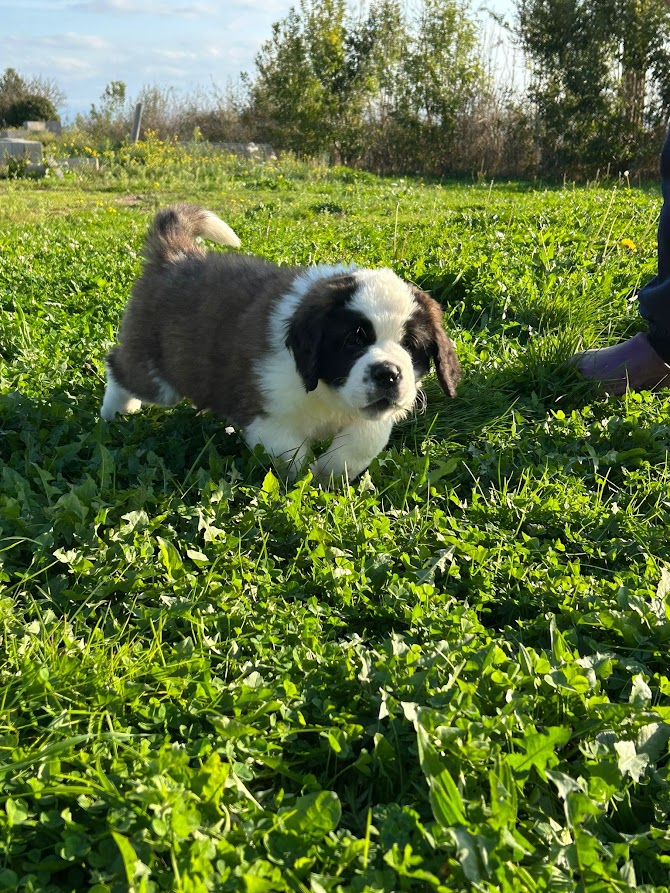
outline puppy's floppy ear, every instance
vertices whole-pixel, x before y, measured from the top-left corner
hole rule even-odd
[[[287,325],[285,344],[293,355],[297,368],[307,392],[315,390],[319,380],[319,355],[324,328],[330,311],[337,306],[344,305],[351,297],[357,286],[354,275],[337,275],[316,282],[297,307]]]
[[[430,355],[434,362],[437,377],[443,392],[452,398],[456,396],[457,387],[461,378],[461,367],[453,343],[443,329],[443,316],[442,309],[439,303],[427,294],[412,285],[413,294],[422,312],[422,317],[429,331],[430,343]]]

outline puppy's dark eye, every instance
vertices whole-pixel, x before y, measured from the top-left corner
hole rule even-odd
[[[358,326],[355,330],[351,330],[346,336],[344,340],[344,345],[352,347],[364,345],[368,343],[368,336],[365,330],[362,326]]]

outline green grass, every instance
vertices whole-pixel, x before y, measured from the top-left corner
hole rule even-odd
[[[250,891],[613,891],[669,889],[670,587],[669,394],[600,399],[564,363],[575,349],[614,341],[642,327],[632,296],[654,272],[659,193],[612,185],[549,189],[523,184],[436,184],[288,163],[265,165],[197,160],[147,168],[113,165],[96,178],[0,184],[0,889],[28,891]],[[107,426],[96,416],[104,388],[103,361],[137,270],[143,235],[156,206],[187,197],[221,213],[242,238],[244,249],[284,263],[347,261],[391,267],[441,300],[466,372],[459,398],[449,403],[429,380],[427,411],[396,429],[391,445],[353,486],[324,492],[304,477],[287,490],[220,420],[182,405],[170,411],[149,410]]]

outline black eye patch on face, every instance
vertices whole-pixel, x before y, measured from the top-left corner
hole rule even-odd
[[[341,386],[345,384],[354,365],[377,338],[371,321],[356,311],[343,307],[333,309],[329,314],[322,337],[318,371],[319,379],[334,387]]]

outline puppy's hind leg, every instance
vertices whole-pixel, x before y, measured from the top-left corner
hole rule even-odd
[[[107,383],[102,405],[100,410],[100,414],[103,419],[107,421],[112,421],[117,413],[126,414],[138,411],[142,405],[141,401],[117,382],[108,363],[106,364],[107,374]]]

